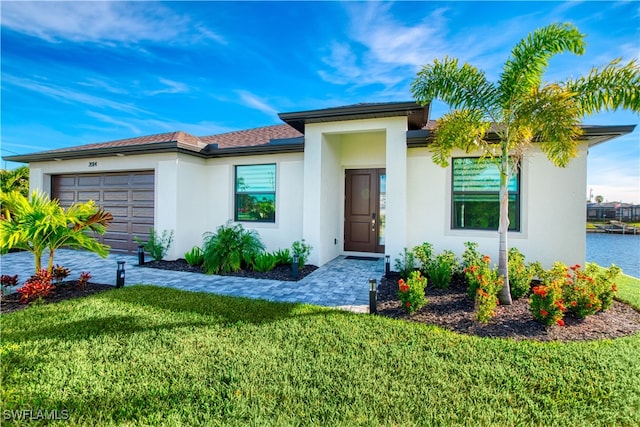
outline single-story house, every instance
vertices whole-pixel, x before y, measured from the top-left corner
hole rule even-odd
[[[498,176],[494,168],[478,162],[478,153],[454,152],[449,167],[443,168],[432,162],[429,147],[435,123],[429,120],[429,107],[410,102],[362,104],[280,114],[283,124],[202,137],[197,137],[180,131],[6,157],[6,160],[29,163],[31,189],[42,189],[64,205],[92,199],[112,213],[115,220],[102,240],[116,251],[135,252],[137,245],[132,236],[145,236],[152,225],[157,231],[174,230],[175,236],[166,259],[175,259],[202,242],[202,235],[231,220],[258,231],[268,250],[290,247],[293,241],[305,239],[313,248],[309,262],[319,266],[340,255],[390,255],[392,261],[406,248],[430,241],[438,252],[448,248],[461,255],[466,241],[478,242],[481,250],[497,261]],[[530,261],[538,260],[549,266],[555,259],[571,264],[585,261],[585,201],[587,148],[632,131],[635,126],[585,126],[578,155],[566,168],[555,167],[535,146],[525,155],[519,175],[510,182],[511,206],[509,244],[520,249]]]
[[[640,220],[640,205],[636,205],[628,203],[616,202],[607,202],[603,203],[587,203],[587,221],[603,221],[607,220],[630,221],[636,221]]]

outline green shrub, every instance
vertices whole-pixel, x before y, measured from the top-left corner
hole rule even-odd
[[[427,270],[433,259],[433,254],[434,252],[432,243],[425,242],[420,245],[413,248],[413,254],[420,264],[420,267],[419,267],[423,274],[427,274]]]
[[[421,275],[421,271],[411,271],[406,282],[402,278],[398,282],[399,287],[398,296],[402,304],[403,309],[408,313],[412,313],[418,310],[429,302],[428,301],[425,296],[425,288],[427,285],[427,279]]]
[[[531,287],[531,282],[533,278],[533,273],[531,268],[525,264],[525,256],[514,247],[509,249],[508,258],[509,285],[510,285],[511,296],[515,299],[523,297],[529,294]]]
[[[394,263],[395,269],[400,275],[404,279],[408,279],[410,275],[415,269],[415,256],[412,250],[409,250],[405,247],[402,254],[400,254],[400,258],[396,258]]]
[[[199,266],[203,264],[204,260],[204,254],[201,248],[195,245],[192,249],[184,254],[185,261],[191,266]]]
[[[259,254],[255,257],[253,266],[255,271],[262,272],[266,272],[272,270],[277,265],[278,259],[275,255],[267,252],[264,252]]]
[[[253,266],[255,257],[264,250],[264,246],[259,237],[258,233],[253,230],[245,230],[241,224],[232,225],[230,220],[226,224],[218,227],[215,233],[205,233],[203,246],[204,258],[203,267],[205,272],[209,274],[227,274],[231,272],[238,271],[243,267],[249,267]]]
[[[273,253],[277,260],[276,265],[290,265],[292,262],[290,251],[288,248],[284,248],[286,249],[280,249],[274,252]]]
[[[468,294],[473,288],[473,294],[475,309],[475,319],[480,322],[487,323],[490,319],[496,315],[495,309],[498,303],[497,293],[502,287],[504,282],[503,278],[499,276],[497,268],[491,268],[491,260],[489,256],[485,255],[478,263],[467,267],[464,271],[469,281]]]
[[[173,241],[173,231],[163,230],[161,237],[151,226],[148,240],[145,244],[138,236],[133,237],[135,241],[144,246],[144,250],[149,253],[154,260],[159,261],[163,259],[167,252]]]
[[[293,242],[291,249],[291,256],[298,256],[298,261],[299,267],[304,267],[313,247],[308,245],[303,238],[301,241],[297,241]]]
[[[426,269],[426,273],[432,285],[438,288],[445,289],[449,287],[453,275],[458,269],[458,260],[455,254],[452,251],[446,250],[436,256],[428,265]]]
[[[533,293],[529,300],[531,312],[534,318],[548,326],[555,324],[560,326],[564,326],[564,321],[563,319],[566,308],[562,296],[562,285],[560,280],[554,280],[549,283],[533,287]]]
[[[467,293],[470,298],[475,298],[476,294],[476,291],[480,285],[479,281],[476,274],[485,264],[482,254],[477,250],[478,244],[474,242],[464,242],[465,250],[462,256],[463,273],[467,279],[468,285]]]

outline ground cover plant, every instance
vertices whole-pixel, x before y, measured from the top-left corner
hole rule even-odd
[[[480,338],[449,332],[437,327],[298,304],[286,304],[211,295],[147,286],[132,286],[79,299],[38,306],[0,317],[2,329],[2,408],[9,411],[26,408],[67,410],[70,424],[318,425],[637,425],[640,421],[637,409],[640,398],[640,334],[614,340],[579,342],[567,344]],[[640,300],[640,281],[620,283],[621,293],[636,301]]]

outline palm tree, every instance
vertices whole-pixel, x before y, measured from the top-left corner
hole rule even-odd
[[[113,218],[111,214],[96,206],[92,200],[87,202],[74,204],[65,211],[59,204],[57,200],[50,200],[46,194],[34,191],[29,199],[16,191],[6,193],[0,192],[0,200],[11,212],[9,216],[0,220],[0,249],[2,253],[15,248],[30,251],[34,256],[36,273],[41,269],[41,258],[45,249],[49,249],[48,271],[52,270],[54,257],[56,250],[64,246],[87,249],[105,258],[108,253],[109,247],[98,242],[88,231],[92,231],[98,234],[104,234],[107,225]]]
[[[628,109],[636,112],[640,111],[640,72],[636,59],[623,66],[618,58],[604,67],[592,69],[588,76],[554,83],[543,83],[542,78],[551,57],[560,53],[569,52],[581,56],[585,47],[584,36],[572,24],[556,23],[536,30],[515,45],[496,84],[487,80],[485,73],[466,63],[461,66],[456,58],[445,57],[423,67],[412,84],[411,90],[416,100],[424,106],[436,98],[450,105],[451,110],[438,120],[432,146],[434,163],[447,167],[452,149],[456,148],[480,152],[483,158],[494,162],[500,174],[499,263],[499,273],[504,279],[504,285],[499,294],[501,304],[511,304],[508,277],[507,233],[509,225],[508,210],[508,181],[518,171],[523,154],[534,143],[538,143],[547,158],[557,166],[564,167],[578,152],[578,139],[581,134],[580,120],[586,115],[605,110]],[[498,138],[487,138],[489,132],[494,133]]]

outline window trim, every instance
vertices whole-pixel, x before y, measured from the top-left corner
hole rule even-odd
[[[271,162],[267,163],[234,164],[233,184],[233,200],[234,222],[243,222],[255,224],[276,224],[277,220],[277,174],[277,170],[278,166],[276,162]],[[251,167],[253,166],[273,166],[274,170],[274,191],[239,191],[237,186],[238,174],[238,167]],[[273,219],[267,219],[263,220],[259,219],[241,219],[238,215],[238,196],[244,194],[256,194],[273,195],[274,212]]]
[[[498,229],[470,227],[459,227],[455,226],[455,195],[497,195],[499,201],[499,191],[455,191],[455,170],[454,166],[457,159],[474,159],[477,161],[482,157],[452,157],[451,168],[450,207],[450,230],[455,231],[489,231],[494,232]],[[509,191],[509,196],[515,196],[515,224],[510,223],[508,232],[522,232],[522,213],[521,209],[522,199],[522,171],[519,167],[516,176],[516,191]]]

